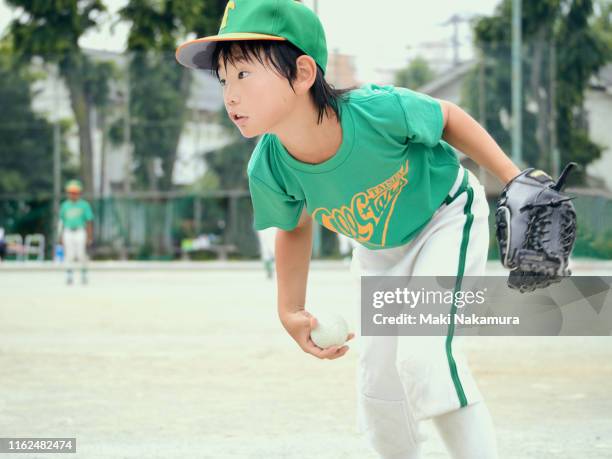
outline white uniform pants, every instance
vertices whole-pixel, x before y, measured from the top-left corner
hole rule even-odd
[[[384,458],[400,457],[402,452],[411,450],[422,440],[418,430],[419,421],[441,415],[479,401],[482,397],[458,345],[458,341],[450,328],[446,336],[423,337],[399,336],[363,337],[363,348],[358,368],[358,427],[367,435],[375,450]],[[359,245],[354,251],[352,267],[354,273],[361,275],[400,276],[480,276],[484,274],[489,241],[488,220],[489,211],[483,187],[471,173],[461,167],[455,184],[449,194],[455,200],[441,206],[417,237],[404,246],[373,251]],[[463,181],[467,171],[467,182]]]
[[[354,247],[358,245],[354,240],[338,232],[337,239],[338,237],[339,252],[341,256],[345,256],[350,255]]]
[[[266,261],[273,260],[275,252],[275,240],[277,229],[273,227],[257,231],[258,241],[259,239],[260,254],[261,260]]]
[[[74,264],[78,263],[83,266],[87,263],[87,258],[86,250],[87,238],[86,229],[80,229],[74,230],[64,229],[63,234],[63,240],[65,259],[69,269],[73,267]]]

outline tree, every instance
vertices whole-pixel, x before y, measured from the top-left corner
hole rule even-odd
[[[121,18],[131,24],[128,39],[128,68],[130,136],[133,147],[133,169],[136,186],[153,191],[164,191],[173,189],[173,176],[179,142],[187,117],[187,104],[190,94],[193,72],[180,66],[175,60],[174,51],[178,43],[190,35],[210,35],[217,31],[218,23],[227,1],[215,0],[129,0],[120,13]],[[156,255],[169,248],[164,245],[169,239],[163,229],[170,226],[159,224],[149,229],[147,236],[147,244]],[[152,203],[151,209],[157,208],[156,221],[164,221],[168,214],[163,212],[162,199]]]
[[[255,138],[244,139],[227,115],[224,107],[217,114],[217,118],[225,133],[231,139],[228,144],[216,151],[207,153],[204,157],[206,165],[206,172],[198,184],[202,188],[211,185],[220,190],[241,191],[248,190],[247,166],[251,155],[259,139]],[[235,244],[242,255],[253,256],[257,254],[257,241],[252,228],[253,216],[252,204],[249,199],[230,198],[227,203],[224,213],[227,224],[224,229],[224,237],[226,241]]]
[[[608,0],[600,0],[595,3],[596,17],[593,26],[595,32],[604,43],[607,49],[607,61],[612,61],[612,3]]]
[[[128,40],[129,64],[130,117],[132,121],[131,136],[134,149],[134,171],[137,184],[152,190],[167,190],[172,188],[172,179],[179,141],[186,117],[186,107],[193,75],[174,60],[174,49],[181,38],[190,34],[201,36],[215,33],[226,2],[219,0],[161,0],[153,2],[145,0],[131,0],[120,12],[122,19],[131,23]]]
[[[436,75],[427,62],[423,57],[417,56],[404,68],[396,72],[394,82],[395,86],[403,87],[415,90],[434,79]]]
[[[557,110],[558,114],[557,129],[562,162],[574,160],[585,166],[601,156],[602,148],[588,139],[588,132],[584,110],[584,94],[591,76],[597,72],[606,62],[607,54],[604,44],[588,22],[593,13],[593,1],[575,0],[571,5],[569,10],[559,28],[558,37],[558,43],[564,45],[558,47],[558,98]]]
[[[4,226],[9,232],[51,234],[51,202],[49,196],[53,188],[53,127],[44,117],[32,111],[32,84],[38,76],[25,64],[14,56],[9,41],[0,42],[0,98],[2,105],[0,112],[0,195],[9,194],[7,198],[0,199],[0,226]],[[61,155],[67,159],[68,151],[64,141],[60,141]],[[75,173],[65,161],[63,172],[67,176]],[[64,132],[68,126],[64,121],[59,128]],[[21,194],[27,195],[23,197],[15,196]]]
[[[115,62],[97,62],[92,65],[92,73],[86,80],[87,93],[90,94],[92,106],[96,111],[97,127],[101,133],[100,148],[100,172],[98,193],[101,197],[105,192],[106,175],[106,162],[107,148],[110,138],[110,128],[114,119],[120,118],[117,107],[111,102],[110,95],[110,82],[118,80],[120,73],[118,68]]]
[[[207,153],[204,157],[206,168],[205,178],[200,182],[203,184],[214,184],[215,188],[223,190],[248,190],[247,166],[252,152],[257,144],[258,138],[244,138],[234,124],[227,115],[225,108],[222,108],[215,116],[216,120],[222,128],[224,133],[230,140],[228,144],[216,151]]]
[[[562,164],[573,160],[584,166],[601,156],[601,148],[589,140],[583,108],[584,95],[589,79],[608,59],[605,43],[590,24],[593,14],[593,0],[542,0],[537,2],[523,2],[522,22],[524,46],[522,51],[523,71],[523,158],[528,165],[551,170],[551,152],[558,147]],[[512,0],[504,0],[499,6],[494,16],[480,19],[475,25],[475,43],[482,57],[482,67],[474,70],[464,86],[464,102],[470,111],[478,117],[506,151],[510,149],[510,124],[507,120],[511,115],[511,36]],[[576,181],[584,181],[584,167],[581,174],[576,174]]]
[[[21,9],[21,14],[10,25],[10,34],[13,40],[15,49],[26,62],[34,56],[39,56],[47,62],[57,64],[59,72],[67,87],[70,95],[70,101],[78,129],[80,157],[80,175],[86,192],[93,192],[93,151],[91,131],[92,130],[90,108],[92,104],[91,95],[88,91],[88,77],[96,73],[90,60],[83,54],[78,44],[79,38],[92,28],[97,27],[99,15],[106,10],[101,0],[7,0],[8,5]]]
[[[0,171],[0,193],[33,193],[48,192],[52,190],[53,175],[48,172],[53,171],[53,126],[41,116],[32,111],[31,84],[34,80],[34,75],[24,66],[17,61],[6,46],[1,46],[0,51],[0,98],[3,108],[0,112]]]

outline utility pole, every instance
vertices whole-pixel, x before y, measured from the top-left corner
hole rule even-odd
[[[553,38],[550,48],[550,71],[549,69],[550,79],[549,83],[550,89],[550,112],[551,114],[549,118],[550,147],[552,155],[552,164],[551,171],[553,177],[558,177],[560,172],[560,154],[557,143],[557,130],[556,126],[557,120],[557,113],[556,104],[557,92],[556,51],[556,43]]]
[[[56,68],[54,72],[54,97],[55,115],[53,125],[53,209],[52,232],[52,257],[55,257],[55,248],[59,241],[60,235],[58,231],[59,213],[59,209],[61,197],[61,138],[60,117],[59,106],[60,108],[59,93],[59,73]]]
[[[125,154],[123,191],[125,195],[123,203],[127,210],[125,224],[125,233],[123,239],[123,244],[121,258],[127,260],[129,255],[130,235],[130,222],[131,214],[130,210],[131,200],[130,200],[132,168],[131,122],[130,107],[130,64],[132,56],[128,54],[126,60],[124,107],[124,115],[123,124],[124,130],[123,135]]]
[[[443,25],[453,25],[453,36],[451,40],[451,44],[453,49],[453,67],[455,67],[459,64],[460,60],[459,55],[460,42],[459,37],[459,27],[460,23],[465,21],[461,17],[455,14]]]
[[[131,171],[132,167],[131,136],[130,102],[130,62],[131,56],[128,56],[126,62],[125,86],[124,103],[124,108],[123,129],[124,127],[123,138],[125,153],[124,174],[123,189],[124,193],[128,194],[131,190]]]
[[[512,158],[519,168],[522,168],[522,70],[521,59],[522,51],[522,0],[513,0],[512,23]]]
[[[451,40],[450,40],[453,51],[453,57],[452,66],[455,67],[459,65],[461,61],[460,57],[461,41],[459,37],[460,27],[461,23],[469,23],[472,17],[467,15],[462,16],[455,14],[445,22],[440,25],[445,26],[452,25],[453,29],[453,34]]]

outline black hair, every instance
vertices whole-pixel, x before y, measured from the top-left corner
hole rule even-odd
[[[219,79],[219,58],[223,59],[224,67],[229,62],[234,65],[242,59],[252,63],[254,57],[263,65],[267,67],[269,62],[276,72],[287,79],[292,90],[294,81],[297,75],[297,68],[296,59],[305,53],[290,42],[286,41],[252,40],[243,40],[239,41],[222,41],[216,43],[212,56],[212,64],[211,73]],[[341,117],[338,100],[355,88],[336,89],[326,81],[322,69],[317,64],[317,72],[315,80],[310,90],[310,94],[318,112],[317,124],[321,124],[327,108],[331,108],[340,122]],[[264,63],[262,56],[266,58]]]

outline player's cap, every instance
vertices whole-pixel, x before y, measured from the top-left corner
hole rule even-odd
[[[211,59],[216,42],[225,41],[260,40],[281,41],[288,41],[313,58],[321,69],[325,73],[327,61],[327,48],[325,35],[323,27],[316,14],[306,6],[296,0],[234,0],[227,3],[219,31],[217,35],[191,40],[181,45],[176,52],[176,58],[179,63],[189,68],[212,69]]]
[[[79,180],[71,180],[66,184],[65,189],[65,191],[69,193],[81,192],[82,190],[82,186]]]

